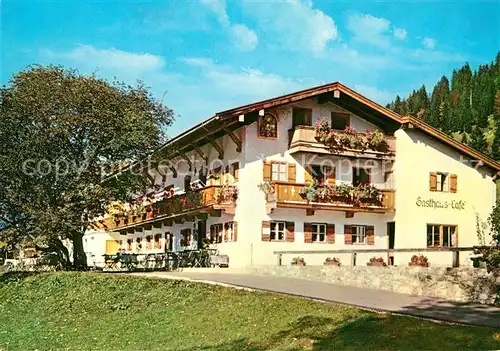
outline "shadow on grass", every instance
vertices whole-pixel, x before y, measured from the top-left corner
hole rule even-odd
[[[34,272],[24,271],[11,271],[7,272],[0,272],[0,284],[5,284],[17,282],[21,281],[29,277],[30,277],[41,274],[43,272],[38,272],[32,271]]]
[[[191,351],[198,350],[252,350],[256,351],[274,349],[299,350],[379,350],[424,349],[428,350],[459,349],[496,349],[500,348],[500,342],[493,338],[494,330],[486,328],[465,327],[434,323],[418,319],[391,315],[366,315],[341,322],[329,318],[310,316],[300,317],[287,329],[271,335],[263,336],[264,341],[254,342],[244,338],[225,343],[187,349]]]
[[[487,305],[441,300],[437,298],[429,297],[411,305],[404,306],[400,311],[401,313],[446,321],[498,328],[500,328],[500,308]]]

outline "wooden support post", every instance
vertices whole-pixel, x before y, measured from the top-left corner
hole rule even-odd
[[[459,255],[459,251],[457,250],[452,252],[452,267],[454,267],[455,268],[460,266]]]
[[[240,139],[235,135],[233,131],[226,127],[223,128],[223,129],[229,136],[236,145],[237,146],[236,150],[239,154],[242,150],[242,143]]]
[[[356,254],[355,252],[351,254],[351,266],[356,266],[356,264],[357,252]]]
[[[216,149],[219,155],[218,156],[219,159],[224,159],[224,152],[222,148],[216,141],[212,140],[209,140],[210,144]]]
[[[277,265],[280,266],[281,266],[282,260],[282,254],[280,253],[275,254],[277,255]]]
[[[177,170],[172,166],[168,166],[170,170],[171,170],[173,174],[173,178],[177,178]]]
[[[202,159],[204,161],[205,165],[208,165],[208,158],[199,147],[196,147],[195,149],[197,153]]]

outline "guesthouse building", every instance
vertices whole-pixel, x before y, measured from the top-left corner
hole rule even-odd
[[[112,204],[106,216],[93,224],[83,238],[89,265],[103,265],[103,255],[120,251],[130,253],[153,253],[174,252],[210,247],[229,258],[229,267],[241,267],[276,264],[278,251],[282,264],[289,264],[294,257],[300,256],[310,265],[322,265],[327,258],[337,257],[343,265],[353,264],[352,252],[356,252],[356,263],[363,266],[373,257],[382,257],[388,264],[407,265],[412,255],[424,252],[431,265],[451,265],[453,252],[448,249],[482,244],[478,228],[488,235],[487,219],[496,201],[496,181],[499,176],[500,164],[414,117],[398,115],[347,87],[336,82],[220,112],[170,140],[139,166],[150,181],[150,187],[131,204]],[[460,255],[460,264],[471,264],[466,255]]]

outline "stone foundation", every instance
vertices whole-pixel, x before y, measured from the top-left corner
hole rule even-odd
[[[253,266],[245,269],[246,273],[269,275],[273,275],[311,280],[328,283],[366,288],[385,290],[408,294],[437,297],[449,300],[464,302],[474,302],[484,304],[494,304],[497,292],[497,287],[500,287],[500,271],[488,273],[485,269],[481,269],[469,267],[451,268],[431,267],[427,268],[419,267],[393,267],[343,266],[339,267],[335,266]]]

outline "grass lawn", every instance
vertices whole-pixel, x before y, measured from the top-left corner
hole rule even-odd
[[[345,306],[317,302],[282,295],[241,291],[216,286],[176,281],[85,273],[46,273],[32,276],[5,274],[0,277],[0,350],[147,350],[151,349],[202,350],[305,350],[330,350],[349,349],[354,350],[475,349],[500,349],[500,334],[494,329],[438,324],[413,318],[372,313]]]

